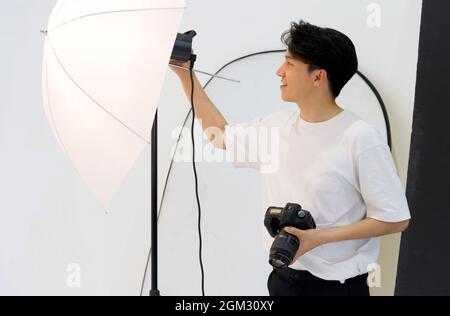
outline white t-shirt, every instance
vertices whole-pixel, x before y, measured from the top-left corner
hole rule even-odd
[[[225,143],[227,147],[227,154],[231,154],[234,166],[256,168],[260,170],[262,183],[262,217],[269,206],[284,207],[288,202],[300,204],[305,209],[311,212],[318,229],[344,226],[358,222],[368,217],[387,222],[399,222],[410,218],[409,207],[388,146],[386,142],[378,131],[349,110],[345,110],[334,117],[324,122],[314,123],[307,122],[300,117],[300,112],[282,111],[246,123],[229,125],[225,128]],[[378,262],[380,243],[379,237],[369,239],[344,241],[331,243],[320,246],[307,253],[291,265],[292,269],[305,270],[322,279],[343,281],[347,279],[367,272],[370,265]],[[268,252],[273,240],[264,228],[264,246]]]

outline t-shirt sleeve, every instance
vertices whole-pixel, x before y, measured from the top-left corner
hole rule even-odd
[[[357,168],[360,188],[363,200],[366,206],[367,217],[386,222],[399,222],[405,220],[410,219],[410,213],[404,190],[397,174],[394,162],[391,153],[387,144],[379,144],[365,150],[357,156]]]

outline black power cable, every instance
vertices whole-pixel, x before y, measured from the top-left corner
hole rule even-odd
[[[202,244],[201,221],[201,209],[198,186],[198,177],[196,168],[195,157],[195,142],[194,131],[195,117],[194,94],[194,83],[193,72],[194,64],[196,59],[196,55],[192,55],[191,60],[190,68],[189,73],[190,71],[191,89],[191,100],[192,120],[191,129],[192,151],[192,163],[194,175],[195,184],[195,188],[196,198],[198,210],[198,224],[199,246],[199,260],[201,272],[201,280],[202,296],[205,296],[205,279],[203,262],[202,257],[202,248],[203,244]]]
[[[375,95],[379,103],[383,113],[387,131],[387,142],[392,151],[392,144],[390,123],[385,104],[379,92],[367,77],[359,71],[357,71],[357,75],[363,79],[363,80],[369,87]],[[269,50],[250,54],[237,58],[225,64],[214,73],[214,76],[218,75],[223,70],[232,64],[241,60],[255,56],[276,53],[283,53],[287,50]],[[174,157],[172,157],[166,177],[158,214],[158,220],[161,213],[167,187],[171,173],[174,161]],[[193,114],[193,123],[195,120],[195,110],[193,106],[193,91],[191,91],[191,108],[186,115],[183,126],[185,126],[191,113]],[[151,254],[151,250],[150,248],[147,262],[144,273],[141,286],[141,297],[143,294],[144,284],[147,273],[149,261]],[[204,293],[204,279],[203,262],[200,254],[200,262],[202,273],[202,293]],[[211,77],[203,87],[204,90],[215,77]],[[181,131],[176,142],[177,147],[181,138],[182,134]],[[201,255],[201,231],[199,228],[200,246],[199,251]],[[196,192],[198,207],[199,205],[198,196],[198,192]],[[201,212],[199,206],[199,224]],[[191,67],[191,83],[192,81],[192,69]],[[196,169],[195,171],[195,176],[197,177]],[[174,154],[176,151],[175,147]]]

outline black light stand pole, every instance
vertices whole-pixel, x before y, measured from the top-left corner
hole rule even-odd
[[[157,232],[158,220],[158,197],[157,184],[158,186],[157,177],[157,162],[158,158],[157,154],[157,129],[158,111],[156,111],[151,135],[151,285],[150,296],[160,296],[160,293],[158,289],[157,268],[157,240],[158,236]]]
[[[151,285],[150,296],[160,296],[157,284],[158,280],[157,277],[157,242],[158,234],[157,236],[158,216],[158,200],[157,187],[158,183],[157,178],[157,162],[158,158],[157,147],[157,127],[158,113],[156,110],[151,136]],[[177,60],[185,62],[192,59],[192,40],[196,35],[196,31],[192,30],[183,34],[178,33],[171,56],[171,60]]]

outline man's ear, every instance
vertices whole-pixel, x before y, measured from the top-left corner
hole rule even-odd
[[[327,76],[327,71],[323,69],[319,69],[314,71],[314,85],[319,86],[324,83],[327,79],[328,75]]]

